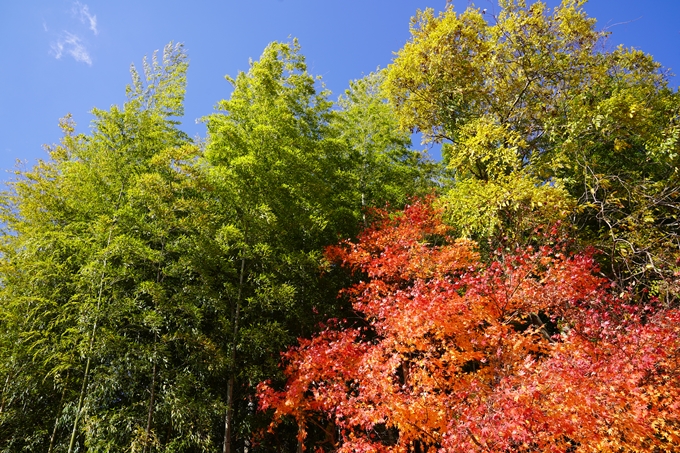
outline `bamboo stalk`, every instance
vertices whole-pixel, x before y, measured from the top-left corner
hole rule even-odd
[[[231,453],[232,434],[233,422],[233,398],[234,376],[233,369],[228,381],[227,392],[227,408],[225,418],[225,430],[223,446],[223,453]],[[235,367],[236,355],[236,345],[239,327],[238,323],[240,314],[240,306],[245,270],[245,256],[243,256],[241,262],[241,269],[240,273],[238,294],[233,316],[233,337],[230,356],[232,367]]]

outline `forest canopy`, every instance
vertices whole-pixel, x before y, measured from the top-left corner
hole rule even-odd
[[[0,196],[0,452],[127,451],[131,452],[262,451],[374,452],[533,451],[577,452],[677,451],[680,440],[680,265],[679,210],[680,93],[670,88],[661,66],[641,50],[611,47],[577,0],[566,0],[552,10],[539,1],[503,0],[497,17],[476,9],[417,12],[411,24],[411,38],[388,67],[353,81],[335,101],[308,69],[298,41],[270,43],[248,69],[227,79],[233,91],[203,118],[207,136],[191,139],[181,128],[189,57],[181,44],[169,44],[132,71],[124,105],[94,110],[90,132],[79,134],[70,114],[60,120],[63,137],[34,168],[17,171]],[[435,162],[410,142],[413,131],[443,146],[444,162]]]

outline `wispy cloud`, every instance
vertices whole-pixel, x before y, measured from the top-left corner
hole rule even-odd
[[[74,15],[84,24],[89,24],[89,29],[96,35],[98,34],[97,23],[97,19],[96,15],[90,14],[88,6],[77,1],[74,2],[72,10]]]
[[[65,30],[58,40],[51,45],[55,58],[60,59],[64,53],[65,53],[71,56],[78,62],[83,62],[91,66],[93,64],[89,53],[81,38]]]
[[[92,60],[87,39],[84,38],[88,33],[83,25],[87,27],[94,35],[98,35],[97,20],[96,15],[90,13],[88,5],[83,4],[76,0],[71,3],[70,18],[61,18],[67,20],[68,23],[61,33],[49,32],[54,37],[50,45],[51,49],[50,54],[59,60],[64,55],[70,56],[77,62],[85,63],[90,66],[92,65]],[[45,32],[56,27],[48,27],[47,22],[43,19],[43,28]],[[63,11],[68,14],[68,10]]]

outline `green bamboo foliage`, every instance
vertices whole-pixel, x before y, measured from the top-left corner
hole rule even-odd
[[[278,373],[274,358],[276,351],[310,329],[314,320],[313,310],[328,312],[329,295],[317,279],[324,245],[331,243],[343,228],[356,228],[351,205],[333,204],[333,192],[338,186],[338,169],[342,167],[343,149],[340,143],[332,138],[328,124],[332,108],[325,91],[317,92],[315,79],[308,74],[297,42],[288,44],[274,43],[266,48],[260,60],[252,63],[249,71],[227,80],[235,87],[231,97],[217,104],[218,112],[206,118],[209,136],[206,148],[207,172],[220,202],[220,227],[217,241],[232,266],[224,285],[223,301],[229,308],[228,330],[223,341],[228,361],[223,451],[229,452],[250,442],[249,418],[253,415],[252,403],[255,385],[262,379]]]
[[[210,327],[202,324],[217,311],[201,288],[201,238],[204,191],[194,164],[200,152],[177,127],[177,115],[181,115],[187,63],[181,46],[166,46],[161,59],[156,55],[144,67],[144,81],[133,68],[133,85],[128,88],[128,101],[122,109],[96,110],[91,135],[75,135],[73,122],[67,117],[62,124],[65,134],[61,144],[50,149],[50,159],[31,171],[19,173],[9,192],[5,193],[2,215],[8,232],[3,236],[3,283],[0,295],[3,300],[3,376],[2,445],[6,451],[111,451],[150,451],[163,445],[171,452],[174,445],[209,446],[214,425],[209,413],[216,397],[204,382],[212,377],[208,359],[220,361],[210,337]],[[33,435],[26,437],[26,426],[34,426]]]
[[[354,204],[364,209],[370,206],[381,206],[389,205],[394,208],[401,208],[415,195],[423,195],[433,191],[436,182],[441,176],[438,164],[430,160],[426,152],[414,150],[411,145],[411,136],[409,132],[400,128],[393,106],[388,103],[382,92],[386,74],[386,70],[378,70],[360,79],[351,81],[349,89],[339,97],[332,123],[340,140],[347,148],[350,165],[343,176],[350,184]],[[362,223],[366,225],[365,211],[362,215]]]
[[[0,452],[133,452],[246,451],[254,447],[254,435],[267,424],[266,415],[256,411],[255,387],[261,380],[280,378],[279,354],[298,337],[312,334],[320,321],[343,313],[347,308],[336,297],[348,276],[324,261],[323,248],[359,231],[364,210],[373,204],[403,204],[411,193],[427,188],[432,165],[410,149],[407,135],[396,130],[392,111],[379,94],[380,74],[355,82],[335,109],[318,79],[308,74],[298,43],[271,43],[247,71],[228,79],[234,90],[205,121],[209,132],[205,142],[194,143],[180,129],[188,63],[182,46],[170,45],[144,62],[142,72],[132,67],[125,105],[95,111],[90,133],[78,133],[69,115],[60,122],[64,134],[59,144],[47,148],[49,157],[30,170],[19,170],[0,199],[0,439]],[[273,441],[280,449],[296,444],[293,436]]]

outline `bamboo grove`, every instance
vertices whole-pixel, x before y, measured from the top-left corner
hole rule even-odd
[[[208,134],[199,140],[188,137],[181,128],[189,58],[180,44],[170,44],[134,69],[123,106],[94,110],[90,132],[78,134],[72,116],[61,118],[62,138],[34,168],[17,170],[0,197],[0,452],[254,452],[277,451],[358,452],[592,452],[677,451],[680,440],[680,99],[659,63],[639,50],[611,47],[577,0],[565,0],[553,10],[538,2],[503,0],[497,18],[475,9],[418,12],[411,23],[411,38],[388,67],[353,82],[336,101],[309,72],[298,42],[271,43],[247,71],[228,79],[233,91],[203,118]],[[434,162],[411,144],[411,132],[418,131],[427,142],[442,144],[443,162]]]

